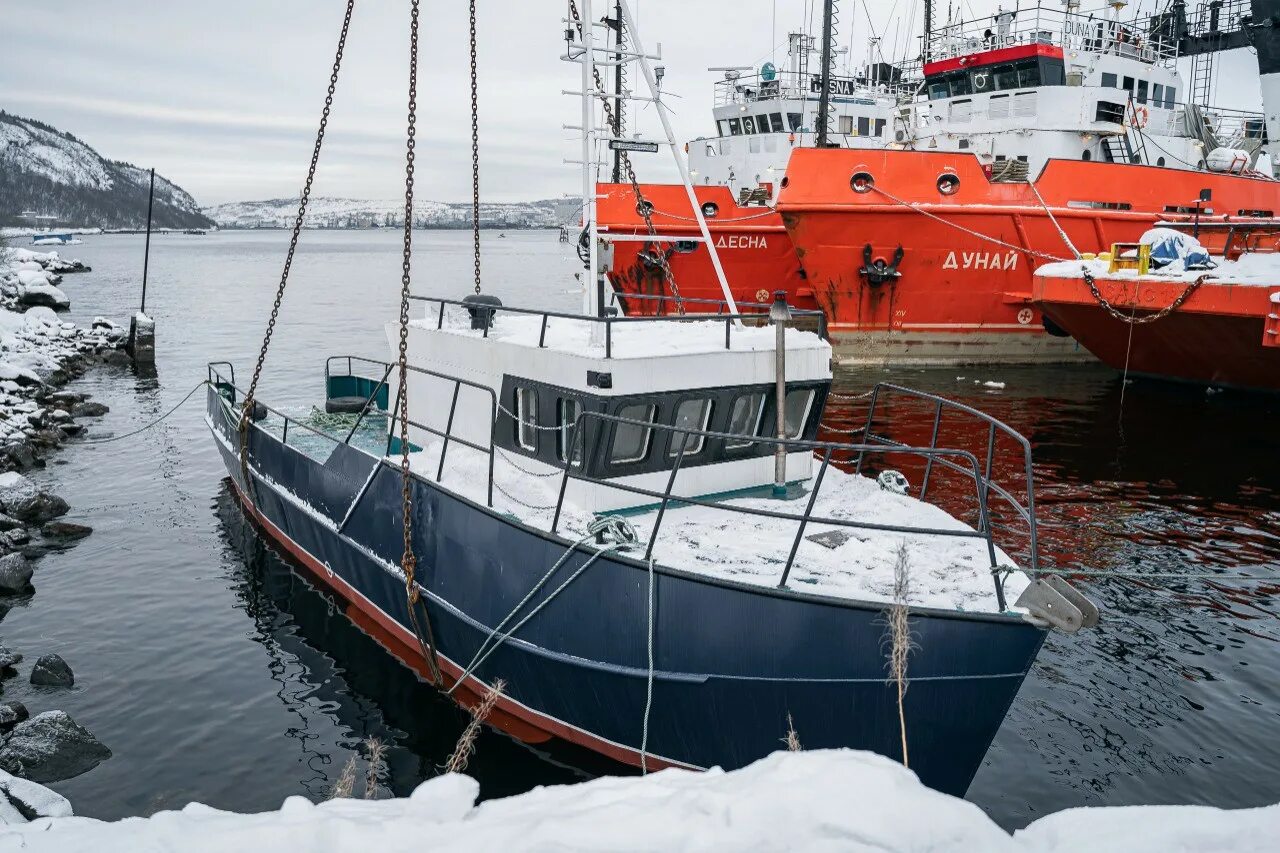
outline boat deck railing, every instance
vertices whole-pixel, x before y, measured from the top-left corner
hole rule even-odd
[[[658,300],[660,305],[667,303],[695,305],[704,310],[694,313],[667,313],[646,315],[622,316],[606,311],[602,316],[500,305],[489,305],[439,297],[411,295],[409,299],[436,306],[436,329],[444,329],[445,307],[461,308],[469,312],[490,312],[490,321],[483,324],[482,337],[487,338],[495,320],[503,314],[541,318],[538,348],[547,348],[548,322],[554,318],[604,326],[605,358],[613,358],[615,327],[642,323],[665,322],[721,322],[724,326],[724,349],[731,350],[734,326],[739,322],[762,324],[767,322],[771,304],[735,302],[738,311],[736,315],[730,312],[728,303],[720,300],[622,294],[620,299]],[[820,310],[789,307],[793,324],[813,323],[820,338],[827,340],[826,314]]]
[[[695,506],[760,518],[769,518],[797,525],[778,585],[786,586],[807,528],[813,525],[927,536],[979,539],[985,543],[1000,611],[1007,609],[1001,572],[997,568],[997,542],[989,506],[992,494],[1009,504],[1028,528],[1030,539],[1030,576],[1038,577],[1039,565],[1029,441],[1011,427],[971,407],[929,393],[881,382],[872,391],[866,427],[862,442],[820,441],[754,435],[751,441],[790,453],[812,453],[821,460],[802,511],[767,508],[698,495],[676,493],[677,480],[688,446],[700,446],[708,440],[742,440],[742,435],[676,426],[589,411],[580,413],[573,425],[565,461],[556,463],[562,475],[549,530],[558,534],[571,479],[642,498],[637,504],[657,507],[644,558],[651,557],[669,508]],[[850,464],[860,474],[868,456],[909,456],[924,461],[925,473],[919,496],[924,501],[938,469],[959,474],[972,485],[976,516],[974,526],[951,529],[814,515],[825,477],[832,464]],[[433,480],[444,483],[447,454],[451,444],[462,445],[487,456],[486,506],[493,507],[498,400],[492,388],[460,378],[410,365],[409,370],[453,385],[443,429],[409,419],[409,425],[443,440]],[[673,434],[675,455],[663,489],[591,475],[581,463],[595,450],[594,442],[607,440],[609,423]],[[877,412],[888,397],[904,395],[935,407],[930,446],[911,446],[874,432]],[[290,424],[335,444],[349,444],[395,366],[386,362],[346,355],[329,358],[325,371],[331,376],[335,365],[368,366],[381,377],[345,439],[338,438],[269,407],[263,407],[282,420],[280,440],[288,445]],[[985,424],[987,440],[984,460],[967,449],[937,447],[944,412],[956,413]],[[459,395],[465,388],[487,396],[490,409],[488,445],[458,435],[454,427]],[[995,480],[994,463],[997,435],[1010,437],[1021,450],[1027,496],[1024,502]],[[208,365],[210,381],[232,407],[239,397],[231,364],[223,362]],[[391,465],[395,429],[390,429],[381,463]],[[399,395],[386,415],[389,428],[396,421]],[[353,501],[353,510],[372,480],[368,479]]]

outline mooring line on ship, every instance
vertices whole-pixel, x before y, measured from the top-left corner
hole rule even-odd
[[[1027,183],[1041,206],[1056,229],[1069,250],[1072,252],[1076,259],[1080,259],[1082,256],[1078,249],[1073,245],[1065,231],[1058,222],[1051,210],[1042,197],[1033,181],[1028,180]]]
[[[211,385],[210,380],[203,380],[192,388],[182,400],[158,418],[137,429],[122,435],[100,438],[86,438],[77,443],[87,443],[91,444],[110,443],[132,437],[152,428],[165,420],[173,414],[192,397],[202,386]]]

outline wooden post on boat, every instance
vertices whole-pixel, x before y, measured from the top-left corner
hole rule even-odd
[[[152,167],[150,175],[146,236],[144,251],[144,265],[142,281],[142,292],[140,309],[131,318],[129,335],[126,348],[135,365],[154,366],[155,357],[154,323],[145,312],[145,308],[149,263],[149,248],[152,225],[155,171]]]
[[[785,371],[785,328],[792,318],[784,290],[775,291],[775,297],[769,313],[770,322],[774,324],[776,333],[775,352],[775,388],[776,434],[779,441],[775,450],[775,469],[773,495],[779,497],[786,494],[786,462],[787,450],[784,441],[787,437],[786,432],[785,406],[786,394]]]

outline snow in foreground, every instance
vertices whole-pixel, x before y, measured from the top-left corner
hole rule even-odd
[[[909,771],[875,753],[844,751],[780,752],[734,773],[668,770],[643,778],[604,778],[574,785],[539,788],[522,795],[475,805],[478,783],[456,773],[426,781],[408,798],[388,800],[335,800],[314,805],[302,797],[289,797],[278,811],[244,816],[193,803],[184,809],[110,823],[79,817],[40,818],[29,824],[0,828],[0,849],[46,851],[238,853],[263,850],[317,851],[566,850],[736,850],[949,851],[1075,851],[1130,853],[1184,851],[1273,851],[1280,828],[1280,805],[1235,811],[1177,806],[1072,809],[1041,819],[1010,837],[971,803],[924,788]]]

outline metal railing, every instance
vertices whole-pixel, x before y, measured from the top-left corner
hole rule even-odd
[[[631,316],[616,316],[609,314],[597,317],[576,313],[468,303],[459,300],[411,295],[410,299],[438,306],[436,329],[443,329],[445,306],[452,306],[491,314],[489,320],[483,325],[482,336],[487,338],[498,315],[503,313],[537,317],[541,320],[538,342],[538,348],[545,348],[548,329],[548,320],[553,318],[592,324],[604,324],[605,359],[613,358],[613,328],[618,325],[660,322],[724,322],[724,346],[726,350],[732,349],[732,333],[735,323],[740,320],[758,318],[766,321],[770,305],[762,303],[735,303],[740,312],[736,316],[727,312],[727,303],[715,300],[664,297],[638,296],[622,293],[622,298],[660,299],[710,305],[723,305],[724,309],[715,313],[670,314]],[[791,308],[792,318],[818,318],[821,338],[826,339],[826,321],[822,311],[811,309],[806,310]]]
[[[1033,578],[1039,577],[1040,567],[1034,499],[1034,475],[1030,442],[1012,427],[975,408],[934,394],[889,383],[879,383],[872,390],[862,437],[867,446],[906,448],[905,444],[875,432],[875,419],[881,403],[892,396],[903,396],[932,405],[933,417],[929,449],[936,448],[944,412],[956,412],[986,425],[986,441],[980,491],[980,504],[983,515],[987,516],[990,494],[994,493],[1012,509],[1028,528],[1030,573]],[[1024,505],[1016,496],[993,479],[996,443],[999,435],[1006,436],[1017,444],[1022,452],[1021,466],[1026,500]],[[926,500],[935,463],[934,458],[928,458],[918,499]],[[951,459],[939,458],[935,464],[966,476],[971,476],[971,472],[957,466]],[[861,473],[864,461],[863,453],[859,453],[854,473]]]
[[[988,509],[990,492],[1009,498],[1007,491],[990,481],[991,458],[989,452],[985,475],[976,456],[968,450],[932,447],[915,447],[884,441],[852,443],[751,436],[753,443],[785,448],[787,452],[807,452],[821,455],[821,463],[813,481],[803,513],[730,504],[702,496],[678,495],[673,492],[689,443],[704,443],[708,440],[740,440],[745,436],[715,431],[694,429],[626,418],[601,412],[582,412],[575,421],[568,446],[575,448],[575,458],[588,458],[587,435],[600,442],[611,431],[602,429],[587,430],[584,426],[590,421],[659,431],[677,436],[671,445],[678,448],[664,489],[660,490],[588,474],[583,466],[561,463],[562,477],[550,532],[557,533],[570,479],[656,501],[657,512],[643,558],[651,558],[667,509],[675,505],[696,506],[762,518],[771,518],[797,524],[778,587],[785,587],[807,528],[812,524],[928,536],[981,539],[986,543],[998,605],[1001,611],[1007,609],[1002,578],[997,569],[996,543]],[[951,529],[892,524],[813,515],[826,473],[838,452],[857,458],[859,467],[865,454],[922,456],[930,470],[935,463],[971,477],[979,515],[975,528]],[[1022,437],[1006,426],[990,419],[1010,434]],[[1036,577],[1039,562],[1035,560],[1031,574]],[[1031,515],[1033,540],[1035,519]]]
[[[713,106],[718,107],[737,104],[750,104],[779,99],[817,102],[821,93],[820,74],[785,71],[776,71],[772,80],[758,74],[742,75],[717,81],[714,85]],[[919,79],[911,80],[899,69],[895,79],[876,79],[874,74],[863,73],[855,76],[835,75],[833,94],[840,99],[869,105],[883,103],[890,105],[904,97],[909,97],[919,87]]]

